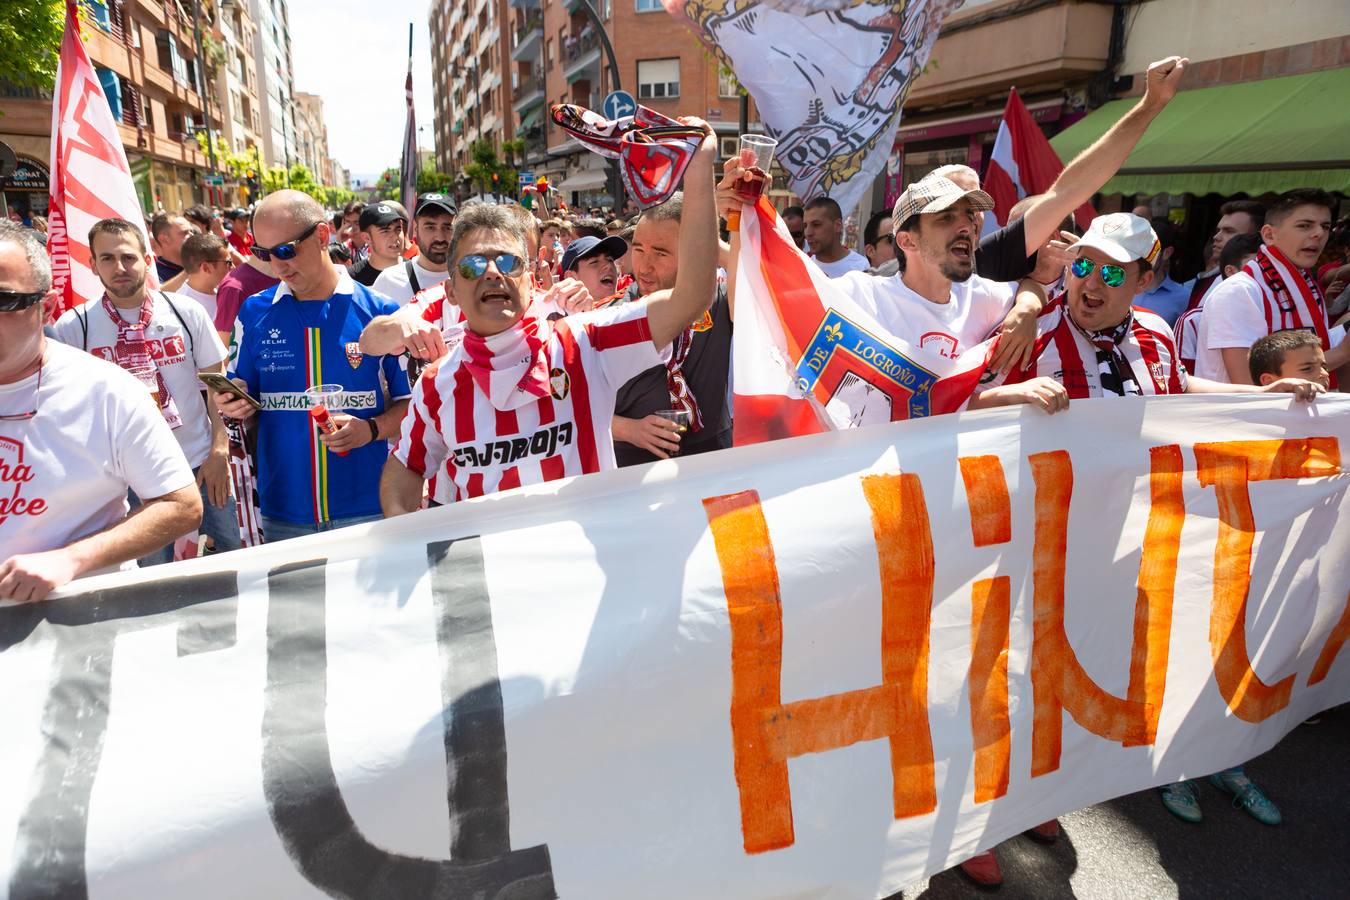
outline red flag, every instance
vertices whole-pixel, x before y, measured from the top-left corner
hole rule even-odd
[[[983,180],[983,187],[995,200],[995,214],[1000,224],[1007,224],[1010,208],[1021,198],[1046,192],[1065,167],[1013,87],[1010,92],[993,150],[990,164]],[[1090,203],[1084,203],[1075,213],[1075,221],[1084,229],[1097,214]]]
[[[994,338],[951,358],[890,334],[796,247],[781,220],[764,197],[741,217],[736,289],[737,317],[733,351],[735,427],[735,445],[953,412],[963,408],[977,385],[994,345]]]
[[[86,233],[101,218],[122,218],[144,230],[144,218],[115,121],[98,78],[80,38],[75,2],[66,0],[67,14],[53,101],[50,182],[48,250],[52,263],[54,284],[58,292],[56,314],[102,296],[104,288],[92,268]],[[147,278],[154,284],[154,267],[150,266]]]

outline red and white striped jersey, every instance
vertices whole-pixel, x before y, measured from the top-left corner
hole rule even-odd
[[[1118,395],[1102,389],[1096,349],[1085,333],[1071,322],[1065,301],[1060,300],[1047,307],[1039,317],[1033,360],[1026,368],[1012,370],[980,386],[977,392],[1004,384],[1020,383],[1041,376],[1051,377],[1065,386],[1071,399]],[[1177,357],[1171,329],[1160,315],[1136,307],[1133,311],[1133,323],[1129,333],[1119,346],[1141,392],[1147,395],[1180,394],[1186,391],[1188,373]]]
[[[1204,307],[1203,297],[1197,305],[1183,312],[1176,321],[1173,332],[1174,342],[1180,362],[1186,367],[1187,371],[1194,371],[1199,349],[1199,329]]]
[[[641,301],[567,317],[551,323],[544,349],[549,365],[550,395],[505,412],[494,407],[464,366],[468,354],[462,344],[424,371],[415,388],[394,455],[405,467],[431,481],[430,498],[441,504],[515,487],[616,468],[611,427],[617,389],[636,375],[662,362],[653,344],[647,318],[647,304]]]

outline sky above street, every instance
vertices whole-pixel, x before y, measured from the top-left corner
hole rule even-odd
[[[290,11],[295,90],[317,94],[323,99],[330,154],[356,178],[372,179],[389,166],[399,165],[406,118],[404,86],[407,68],[408,23],[414,23],[413,82],[420,146],[429,149],[434,146],[434,113],[428,24],[429,0],[291,0]]]

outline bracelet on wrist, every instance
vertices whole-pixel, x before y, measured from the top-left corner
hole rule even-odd
[[[379,439],[378,426],[374,418],[366,420],[371,432],[371,441],[373,442]]]

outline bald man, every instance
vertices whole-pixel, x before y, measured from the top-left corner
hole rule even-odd
[[[332,264],[326,250],[331,230],[322,208],[307,194],[288,190],[266,196],[254,213],[252,254],[269,263],[280,283],[246,300],[238,313],[237,352],[230,375],[238,385],[261,403],[261,410],[227,392],[214,394],[221,413],[243,421],[257,414],[259,495],[265,541],[270,542],[381,518],[378,483],[388,450],[385,440],[397,436],[411,390],[397,356],[362,354],[359,342],[362,330],[374,317],[396,313],[398,305],[352,280],[345,270]],[[326,400],[328,430],[316,426],[306,389],[332,384],[338,391]]]

